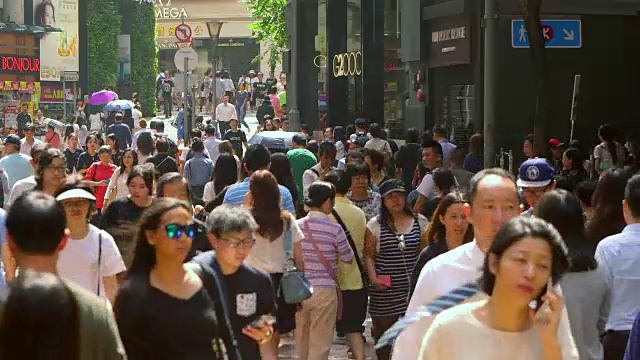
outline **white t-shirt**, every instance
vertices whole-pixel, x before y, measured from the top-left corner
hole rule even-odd
[[[90,125],[89,131],[101,131],[102,129],[102,124],[101,119],[102,113],[95,113],[97,114],[93,114],[89,115]]]
[[[62,277],[70,280],[90,291],[97,294],[98,285],[100,288],[100,296],[106,299],[103,278],[107,276],[113,276],[126,270],[125,264],[112,236],[105,231],[99,229],[93,225],[89,225],[89,232],[86,238],[82,239],[69,239],[64,249],[60,252],[57,264],[58,273]],[[101,249],[100,261],[98,264],[100,237],[101,239]]]
[[[276,273],[283,273],[285,269],[286,263],[284,244],[284,238],[285,230],[279,237],[272,241],[261,236],[256,231],[256,243],[246,260],[248,264],[258,269],[271,274]],[[291,228],[292,243],[295,244],[301,241],[305,236],[297,224],[294,217],[291,215],[289,220]]]
[[[24,193],[33,189],[37,184],[37,183],[33,175],[26,178],[19,180],[14,183],[12,187],[8,198],[5,202],[5,208],[8,209],[14,200]]]
[[[438,169],[436,168],[430,172],[425,175],[422,180],[417,189],[417,192],[423,196],[428,199],[434,198],[436,195],[436,188],[435,183],[433,179],[433,173]]]
[[[220,140],[215,137],[208,137],[203,141],[204,147],[205,145],[205,150],[207,150],[209,158],[215,163],[220,155],[219,146],[219,145],[225,141],[221,140]]]
[[[139,120],[142,116],[142,114],[140,110],[134,108],[133,110],[132,108],[132,116],[134,127],[135,129],[139,128]]]
[[[387,158],[391,156],[392,152],[391,148],[388,142],[385,140],[378,138],[374,138],[367,141],[367,142],[364,147],[366,149],[374,149],[384,154]]]
[[[475,241],[462,245],[439,256],[428,262],[421,271],[406,313],[415,312],[419,306],[428,304],[435,300],[439,297],[464,284],[480,278],[485,255],[480,249]],[[421,344],[423,339],[434,319],[433,317],[427,317],[407,327],[396,340],[393,349],[393,360],[415,359],[419,358]],[[578,352],[573,339],[569,323],[568,314],[565,306],[562,312],[558,332],[558,342],[561,347],[564,359],[578,359]],[[480,293],[470,299],[486,299],[487,295],[484,293]],[[575,356],[564,357],[565,354],[575,354]],[[481,359],[473,356],[468,359]]]
[[[203,200],[205,203],[210,201],[214,199],[216,195],[215,191],[214,182],[215,181],[211,181],[207,183],[206,182],[204,189],[203,196]]]
[[[486,304],[486,299],[456,306],[437,315],[423,340],[419,360],[465,360],[469,359],[480,360],[536,360],[543,359],[542,346],[539,336],[534,328],[519,332],[507,332],[495,330],[478,320],[474,312]],[[562,359],[577,359],[577,356],[563,353]]]

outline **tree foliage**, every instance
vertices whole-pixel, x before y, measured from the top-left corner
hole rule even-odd
[[[537,156],[545,156],[547,151],[548,145],[547,141],[549,129],[549,108],[548,73],[545,49],[545,40],[543,34],[543,30],[540,19],[541,8],[543,0],[520,0],[523,15],[528,34],[530,45],[535,78],[536,92],[536,103],[534,117],[534,149]]]
[[[120,13],[120,0],[87,0],[87,18],[88,68],[89,92],[95,92],[110,86],[115,88],[118,80],[119,62],[119,49],[117,37],[120,32],[122,17]]]
[[[156,18],[154,6],[151,4],[133,4],[131,16],[135,28],[131,35],[131,53],[132,87],[133,91],[138,93],[142,108],[142,112],[144,116],[153,116],[156,112],[156,107],[157,99],[155,95],[156,87],[155,81],[158,70],[158,62],[156,36]]]
[[[249,11],[253,18],[253,22],[250,26],[254,37],[259,43],[267,45],[267,49],[253,61],[259,61],[266,58],[272,72],[275,71],[275,67],[282,61],[282,55],[288,44],[288,39],[286,31],[286,10],[287,0],[244,0],[244,3],[248,5]]]

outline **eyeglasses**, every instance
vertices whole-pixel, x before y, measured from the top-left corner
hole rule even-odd
[[[66,167],[64,166],[48,166],[47,169],[49,169],[53,171],[55,173],[66,173]]]
[[[522,192],[525,194],[528,194],[536,196],[542,196],[547,191],[548,187],[544,186],[546,187],[530,188],[522,188]]]
[[[197,232],[198,226],[194,223],[186,225],[181,225],[176,223],[172,223],[165,226],[166,233],[169,238],[174,239],[180,239],[184,233],[190,238],[194,238]]]
[[[228,247],[233,248],[252,248],[255,244],[256,240],[254,238],[244,239],[244,240],[228,238],[224,238],[220,237],[221,240],[225,241]]]

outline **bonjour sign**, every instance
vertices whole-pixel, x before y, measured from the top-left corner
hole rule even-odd
[[[11,55],[0,55],[0,68],[1,72],[8,73],[40,73],[40,60],[36,57],[31,56]]]

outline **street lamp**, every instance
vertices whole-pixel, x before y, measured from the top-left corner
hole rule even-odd
[[[221,29],[224,23],[220,21],[216,20],[211,20],[206,22],[209,33],[210,38],[212,42],[211,52],[212,66],[212,71],[214,75],[214,80],[212,84],[212,105],[214,117],[215,120],[215,111],[217,104],[217,77],[215,77],[216,71],[216,60],[215,56],[219,37]]]

